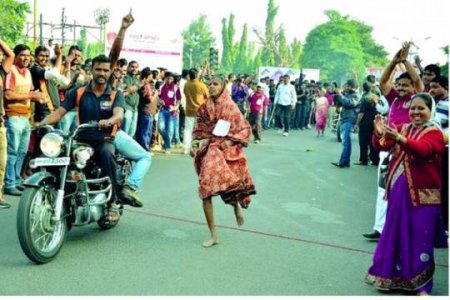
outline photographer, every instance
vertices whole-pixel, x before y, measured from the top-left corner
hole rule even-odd
[[[356,92],[356,84],[355,80],[351,79],[347,81],[345,87],[345,91],[343,96],[338,88],[336,91],[340,98],[339,100],[342,106],[340,115],[342,132],[343,133],[342,144],[343,147],[339,161],[336,163],[332,162],[331,164],[337,167],[342,168],[346,168],[350,167],[351,147],[351,132],[356,122],[357,113],[355,108],[359,103],[359,98]]]

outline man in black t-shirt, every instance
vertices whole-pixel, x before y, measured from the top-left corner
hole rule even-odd
[[[59,97],[58,85],[55,79],[47,80],[45,74],[48,70],[48,62],[50,54],[47,48],[43,46],[38,46],[35,50],[35,63],[31,66],[30,71],[32,76],[33,86],[44,94],[47,99],[46,103],[35,102],[34,121],[38,122],[42,120],[49,114],[59,107],[60,102]],[[59,71],[62,60],[62,55],[61,50],[57,46],[56,57],[55,71]]]
[[[115,156],[115,148],[110,139],[114,125],[118,124],[122,120],[124,112],[125,102],[122,92],[116,91],[115,99],[109,99],[113,89],[108,82],[111,67],[109,58],[103,55],[99,55],[93,59],[92,73],[93,77],[92,82],[85,86],[85,91],[77,105],[77,89],[72,89],[67,95],[65,100],[59,108],[49,115],[41,122],[35,124],[38,126],[45,124],[56,124],[65,114],[78,106],[78,116],[80,124],[87,123],[91,121],[97,121],[99,128],[95,129],[85,130],[80,134],[78,139],[88,143],[94,147],[96,159],[99,163],[103,174],[101,175],[110,177],[113,187],[113,194],[111,199],[108,217],[110,221],[117,221],[120,217],[117,208],[113,205],[118,199],[118,190]]]
[[[363,89],[364,93],[361,98],[360,105],[360,110],[357,116],[357,120],[355,125],[355,129],[358,133],[360,150],[360,157],[359,162],[355,163],[357,165],[368,165],[368,161],[370,157],[370,159],[373,165],[378,165],[379,159],[379,151],[376,150],[371,143],[372,135],[374,131],[374,118],[378,113],[376,109],[376,105],[380,97],[371,92],[372,86],[367,82],[363,82]],[[369,150],[369,158],[368,156],[368,149]]]

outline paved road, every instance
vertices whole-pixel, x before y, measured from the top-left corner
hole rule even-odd
[[[272,130],[264,133],[262,144],[250,146],[246,151],[258,192],[249,209],[245,211],[246,222],[240,229],[236,226],[231,207],[224,205],[219,198],[213,201],[221,244],[206,250],[200,244],[208,237],[191,158],[175,154],[169,155],[157,154],[154,158],[152,168],[145,181],[143,197],[146,205],[141,209],[127,209],[118,226],[111,231],[101,231],[95,224],[73,229],[57,259],[47,265],[37,266],[31,263],[22,252],[16,235],[17,198],[8,198],[14,206],[8,210],[0,210],[0,295],[287,295],[381,295],[377,291],[365,285],[363,280],[370,263],[375,244],[364,240],[360,235],[371,229],[374,215],[376,170],[373,166],[353,166],[349,169],[339,169],[330,165],[330,161],[336,161],[340,152],[340,146],[331,135],[317,138],[312,130],[292,132],[286,139]],[[435,295],[448,295],[448,250],[436,250]],[[352,158],[357,159],[357,149]],[[356,150],[356,137],[353,145]]]

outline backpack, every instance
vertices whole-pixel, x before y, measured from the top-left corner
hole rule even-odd
[[[76,92],[76,102],[75,100],[77,111],[77,120],[79,126],[79,119],[80,121],[79,114],[79,105],[85,93],[86,87],[86,85],[79,87]],[[111,133],[109,137],[107,138],[111,139],[115,136],[117,132],[121,125],[120,121],[117,122],[117,123],[113,125]],[[111,103],[111,106],[114,102],[116,97],[117,92],[116,90],[112,90],[110,94],[110,98],[109,99]]]

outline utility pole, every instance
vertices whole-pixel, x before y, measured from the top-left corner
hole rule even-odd
[[[73,41],[74,41],[73,43],[75,46],[76,42],[76,22],[74,19],[73,24]]]
[[[34,49],[36,47],[37,39],[37,0],[34,0],[33,13],[33,45]]]
[[[61,45],[64,45],[65,39],[65,23],[66,19],[65,14],[65,8],[62,8],[61,21]]]
[[[39,27],[39,45],[43,46],[43,18],[42,14],[40,14]]]
[[[96,22],[97,26],[98,24],[100,28],[101,43],[102,42],[104,49],[106,46],[106,24],[109,22],[110,12],[109,8],[99,8],[94,11],[94,15]]]

